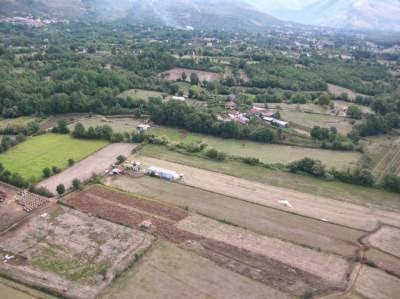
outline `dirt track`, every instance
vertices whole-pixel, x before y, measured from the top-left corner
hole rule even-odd
[[[134,147],[132,144],[114,143],[100,150],[89,157],[79,162],[62,172],[43,181],[38,185],[41,187],[46,187],[50,191],[55,194],[57,185],[64,184],[66,188],[71,187],[73,179],[77,178],[83,181],[89,179],[93,173],[99,174],[104,172],[110,165],[114,163],[119,155],[129,156]]]
[[[187,185],[241,199],[257,204],[282,210],[324,221],[338,224],[366,231],[373,231],[378,225],[381,222],[396,226],[400,226],[400,215],[396,213],[381,210],[373,208],[369,208],[314,195],[277,187],[209,171],[152,158],[141,157],[141,161],[147,166],[157,166],[173,170],[184,174],[184,178],[181,182]],[[278,201],[282,200],[290,203],[293,207],[288,207]]]

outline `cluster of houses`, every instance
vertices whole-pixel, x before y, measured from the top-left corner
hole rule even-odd
[[[254,107],[247,112],[243,113],[237,111],[237,105],[234,101],[234,99],[231,94],[227,100],[228,100],[225,104],[225,109],[229,110],[226,116],[218,115],[217,116],[218,121],[227,122],[234,121],[246,126],[250,122],[250,118],[255,117],[260,119],[271,125],[281,128],[289,128],[289,123],[285,121],[279,119],[276,112],[267,111],[265,108]]]

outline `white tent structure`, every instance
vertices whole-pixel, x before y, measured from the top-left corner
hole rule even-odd
[[[181,177],[177,172],[165,169],[152,166],[148,168],[147,173],[151,176],[153,176],[168,180],[172,181],[176,181],[177,180]]]

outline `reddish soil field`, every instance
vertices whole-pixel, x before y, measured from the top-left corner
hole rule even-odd
[[[95,195],[102,198],[108,199],[112,199],[112,201],[117,202],[123,205],[134,207],[149,213],[164,217],[174,221],[179,221],[187,217],[188,213],[185,211],[172,208],[158,203],[154,201],[147,201],[128,196],[122,193],[116,192],[99,187],[93,187],[86,190],[85,193]]]
[[[160,237],[177,244],[181,243],[187,240],[200,240],[203,238],[196,235],[179,229],[174,226],[176,219],[182,220],[185,216],[187,212],[173,209],[151,201],[146,202],[126,196],[120,193],[111,191],[98,187],[93,187],[81,192],[73,195],[67,198],[62,202],[67,205],[83,212],[88,213],[107,220],[124,225],[137,228],[144,220],[150,220],[155,228],[154,233]]]

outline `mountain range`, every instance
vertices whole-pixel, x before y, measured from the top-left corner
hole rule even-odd
[[[351,29],[364,29],[394,31],[400,31],[400,0],[249,0],[0,0],[0,15],[13,16],[19,15],[52,16],[67,18],[80,18],[92,20],[122,20],[132,22],[148,23],[171,26],[181,28],[241,30],[259,31],[268,28],[273,24],[282,24],[281,20],[312,25]]]
[[[281,19],[306,24],[339,28],[364,29],[390,31],[400,31],[400,0],[320,0],[316,1],[314,0],[299,9],[278,8],[276,9],[265,10]]]

